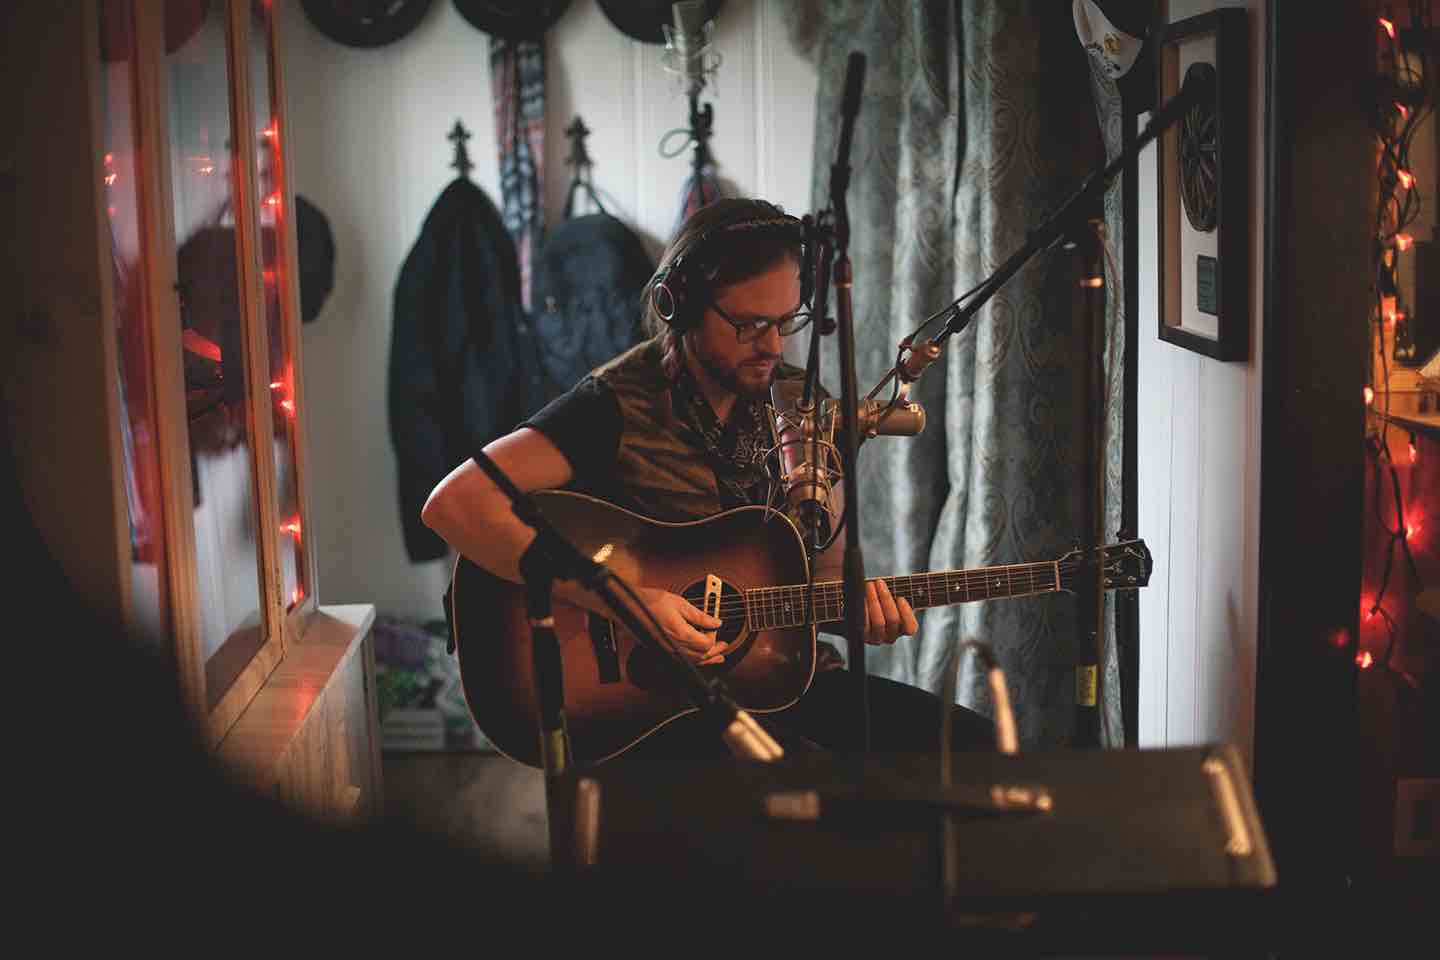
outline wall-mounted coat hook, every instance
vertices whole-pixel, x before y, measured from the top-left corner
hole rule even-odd
[[[603,213],[605,209],[594,189],[592,179],[592,172],[593,163],[585,147],[585,139],[591,131],[585,126],[581,117],[577,114],[565,131],[566,136],[571,142],[571,151],[564,162],[572,168],[572,175],[564,210],[564,218],[569,219],[573,214],[575,193],[582,188],[598,210]]]
[[[455,145],[454,159],[451,166],[458,171],[460,176],[469,179],[469,171],[474,167],[469,158],[465,143],[472,136],[457,119],[453,128],[447,136]]]

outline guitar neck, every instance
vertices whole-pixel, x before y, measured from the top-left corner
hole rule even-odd
[[[894,597],[907,599],[915,610],[984,600],[1029,596],[1060,591],[1060,563],[1051,561],[892,577],[876,578],[885,582]],[[806,625],[806,585],[781,586],[746,590],[746,600],[751,622],[756,629],[781,629]],[[820,624],[845,620],[845,597],[843,581],[820,581],[815,583],[813,623]]]

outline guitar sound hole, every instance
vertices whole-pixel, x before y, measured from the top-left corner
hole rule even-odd
[[[718,614],[723,623],[716,633],[716,640],[731,645],[723,661],[702,667],[703,671],[724,672],[734,667],[744,656],[753,640],[753,634],[745,634],[746,612],[743,592],[722,580]],[[692,583],[680,591],[680,595],[699,609],[705,610],[706,581],[702,579]]]
[[[724,673],[734,668],[746,654],[754,640],[754,633],[745,633],[746,617],[743,592],[729,584],[722,582],[719,608],[722,625],[716,632],[718,640],[732,645],[722,661],[699,668],[703,673]],[[645,645],[637,645],[627,659],[626,673],[631,683],[640,688],[653,691],[670,690],[685,696],[675,674],[673,665],[666,663],[662,653]],[[704,610],[706,581],[700,580],[689,584],[679,594],[697,608]]]
[[[743,593],[727,583],[722,582],[718,616],[723,620],[722,625],[717,632],[719,641],[732,643],[744,628],[746,619]],[[696,608],[705,609],[705,598],[706,584],[703,579],[687,586],[680,594]]]

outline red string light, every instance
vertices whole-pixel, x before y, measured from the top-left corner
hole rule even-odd
[[[1415,239],[1407,230],[1420,213],[1417,179],[1409,168],[1409,149],[1417,127],[1433,105],[1433,82],[1427,57],[1410,56],[1404,42],[1396,44],[1399,32],[1397,21],[1381,16],[1377,21],[1392,43],[1378,57],[1377,89],[1388,92],[1371,117],[1380,143],[1375,172],[1378,197],[1372,244],[1372,293],[1375,306],[1365,319],[1370,330],[1373,365],[1364,390],[1365,406],[1378,414],[1367,421],[1365,448],[1368,457],[1373,457],[1376,522],[1384,538],[1383,557],[1363,557],[1365,569],[1379,574],[1360,596],[1361,627],[1373,636],[1377,615],[1385,626],[1389,639],[1381,655],[1357,649],[1354,662],[1361,671],[1378,664],[1379,671],[1400,676],[1415,685],[1408,675],[1391,667],[1391,658],[1400,636],[1400,625],[1385,607],[1393,572],[1407,564],[1415,592],[1423,588],[1412,550],[1423,529],[1423,513],[1406,504],[1407,494],[1401,479],[1400,445],[1389,441],[1391,394],[1390,337],[1397,336],[1408,315],[1398,308],[1398,255],[1413,248]],[[1407,34],[1429,37],[1431,16],[1428,5],[1411,3]],[[1411,433],[1406,451],[1410,466],[1418,462],[1417,438]],[[1398,602],[1408,604],[1411,600],[1404,596]],[[1393,499],[1393,504],[1386,510],[1385,501]]]

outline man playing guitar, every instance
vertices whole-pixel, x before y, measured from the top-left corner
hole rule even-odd
[[[695,212],[678,231],[646,289],[644,314],[653,338],[603,365],[506,436],[487,445],[484,451],[524,492],[563,489],[585,493],[643,516],[671,524],[698,521],[734,508],[765,503],[772,479],[765,465],[771,438],[766,402],[773,379],[799,372],[781,361],[782,339],[808,324],[800,221],[761,200],[722,199]],[[455,468],[430,494],[421,518],[467,560],[512,583],[522,582],[517,562],[535,534],[512,513],[509,501],[472,459]],[[756,717],[787,748],[853,749],[856,674],[844,669],[839,650],[822,640],[814,645],[813,674],[796,702]],[[938,698],[916,687],[867,674],[872,750],[936,752],[940,744]],[[676,647],[700,667],[723,667],[735,643],[720,639],[721,620],[674,591],[636,584],[639,595]],[[619,762],[637,763],[716,758],[727,755],[720,740],[690,713],[673,719],[621,752]],[[919,629],[911,603],[894,597],[884,580],[869,580],[865,591],[866,643],[889,644]],[[994,737],[989,721],[962,706],[952,711],[952,742],[957,750],[993,749]],[[572,581],[556,581],[554,600],[608,617],[613,615],[603,600]],[[817,559],[816,580],[840,577],[843,532]]]

